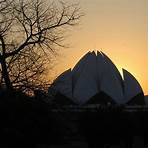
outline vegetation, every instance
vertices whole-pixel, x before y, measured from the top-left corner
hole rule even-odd
[[[68,28],[76,25],[82,15],[80,11],[79,4],[72,4],[63,1],[31,0],[0,0],[0,118],[1,122],[0,131],[0,147],[36,147],[37,144],[43,144],[45,143],[49,145],[53,143],[58,143],[62,138],[61,133],[62,127],[61,129],[62,122],[57,121],[57,117],[53,116],[51,112],[51,107],[49,103],[45,102],[45,98],[43,92],[37,91],[46,87],[48,83],[45,77],[47,66],[52,63],[52,57],[59,48],[64,47],[65,32]],[[35,94],[35,96],[31,96],[25,95],[31,92]]]
[[[77,4],[71,4],[58,0],[53,2],[44,0],[0,0],[0,67],[0,86],[4,87],[8,90],[18,89],[24,91],[28,91],[33,90],[36,88],[41,88],[47,84],[47,83],[43,76],[46,69],[47,63],[52,61],[52,56],[55,52],[57,48],[63,47],[64,33],[67,29],[69,27],[76,25],[82,15],[80,12],[79,5]]]
[[[59,124],[56,117],[51,113],[51,108],[47,103],[39,101],[34,97],[29,97],[24,94],[19,92],[16,92],[12,94],[6,93],[4,93],[0,95],[0,118],[1,122],[0,131],[0,136],[2,137],[0,140],[0,147],[5,148],[16,147],[27,147],[31,148],[33,147],[37,147],[38,144],[46,144],[48,145],[61,143],[62,137],[62,123]]]

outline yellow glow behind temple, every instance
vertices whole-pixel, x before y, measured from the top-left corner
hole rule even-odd
[[[70,44],[70,49],[65,49],[61,51],[61,55],[58,66],[55,68],[58,74],[67,69],[74,66],[77,62],[84,54],[90,50],[100,49],[107,54],[119,69],[121,72],[121,68],[125,68],[136,77],[136,78],[140,83],[145,93],[148,94],[148,26],[148,0],[88,0],[79,0],[81,7],[82,11],[84,11],[85,15],[81,20],[80,25],[76,26],[74,30],[71,30],[70,35],[67,39],[66,42]],[[74,0],[69,0],[72,2]]]

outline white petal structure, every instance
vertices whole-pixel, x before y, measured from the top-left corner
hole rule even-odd
[[[83,56],[75,66],[72,71],[73,75],[72,73],[72,78],[73,82],[72,80],[73,85],[72,83],[74,89],[76,83],[78,80],[78,79],[82,72],[84,67],[86,66],[89,61],[89,57],[91,56],[91,52],[89,52]]]
[[[62,73],[54,82],[52,86],[52,88],[64,95],[69,98],[72,98],[72,76],[71,69],[68,69],[68,70]]]
[[[109,66],[110,64],[113,70],[114,71],[115,71],[117,79],[119,80],[122,86],[123,89],[123,83],[121,75],[119,71],[115,65],[106,54],[101,51],[102,54],[105,58],[106,62],[108,62]]]
[[[104,59],[104,55],[103,57],[102,53],[97,51],[97,55],[96,57],[97,59],[96,64],[97,76],[97,80],[98,86],[100,89],[100,83],[102,79],[104,68],[105,64]]]
[[[73,91],[73,97],[79,104],[83,104],[89,100],[90,98],[96,94],[97,94],[98,90],[98,87],[96,79],[97,79],[96,66],[96,57],[95,52],[93,52],[88,56],[87,61],[87,63],[83,68],[80,75],[79,76],[78,80],[75,85],[75,87]]]
[[[138,102],[142,102],[141,104],[145,104],[142,101],[138,101],[136,100],[142,99],[144,100],[143,96],[143,92],[141,87],[137,80],[127,71],[123,69],[123,71],[124,81],[122,78],[118,70],[114,64],[103,52],[98,52],[97,50],[97,55],[93,52],[89,52],[81,58],[81,59],[72,70],[70,69],[61,74],[54,82],[52,86],[55,90],[68,98],[70,98],[74,102],[80,105],[84,104],[88,102],[90,98],[102,99],[100,94],[103,92],[104,96],[111,98],[112,98],[113,102],[117,103],[118,104],[125,104],[131,101],[134,105]],[[98,98],[96,97],[94,96],[98,96]],[[95,101],[98,102],[100,101]]]
[[[137,95],[141,93],[143,93],[142,89],[140,85],[134,76],[126,70],[124,68],[123,70],[124,84],[124,91],[125,99],[125,103],[129,101],[131,100],[129,99],[131,99]]]
[[[100,87],[101,91],[105,92],[108,95],[117,103],[119,104],[123,104],[124,100],[123,93],[123,89],[121,83],[120,77],[119,76],[119,72],[116,68],[115,66],[104,53],[103,55],[103,62],[102,67],[103,65],[103,70],[101,78],[102,78],[100,82]]]

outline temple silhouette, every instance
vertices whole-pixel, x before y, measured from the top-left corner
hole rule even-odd
[[[123,79],[120,73],[110,58],[101,51],[97,51],[97,53],[88,51],[88,53],[83,56],[75,66],[73,69],[69,69],[64,72],[59,76],[57,77],[50,88],[51,89],[55,91],[55,100],[57,104],[65,105],[76,104],[74,105],[96,104],[109,104],[126,105],[124,104],[131,105],[145,105],[144,93],[140,85],[136,79],[131,73],[124,69],[122,69],[123,73]]]

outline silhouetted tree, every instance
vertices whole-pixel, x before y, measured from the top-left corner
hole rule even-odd
[[[73,26],[77,24],[82,14],[80,13],[79,4],[69,4],[62,1],[54,1],[54,2],[43,0],[0,0],[0,66],[0,81],[8,90],[12,90],[15,88],[20,89],[25,91],[30,89],[44,85],[44,81],[43,74],[45,70],[45,66],[48,60],[52,60],[51,56],[55,51],[58,47],[63,47],[63,39],[65,39],[64,32],[67,28],[65,27]]]

